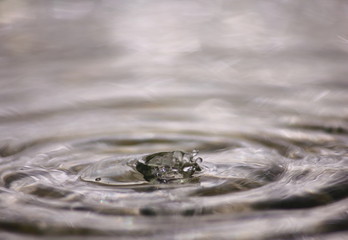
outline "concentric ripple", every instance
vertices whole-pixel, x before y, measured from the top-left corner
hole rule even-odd
[[[342,215],[347,196],[348,170],[348,159],[341,156],[338,159],[332,151],[318,158],[309,154],[303,159],[291,159],[280,155],[277,149],[269,148],[267,144],[260,148],[259,142],[248,141],[238,147],[233,144],[228,149],[201,151],[200,156],[205,160],[201,163],[202,171],[194,175],[184,182],[149,182],[129,164],[151,154],[124,154],[110,153],[111,149],[118,150],[117,139],[108,138],[83,141],[46,144],[43,148],[28,149],[24,157],[20,154],[14,155],[10,163],[3,162],[1,169],[3,204],[11,203],[2,220],[1,229],[8,231],[22,231],[23,233],[53,235],[79,235],[83,233],[90,235],[120,234],[124,229],[115,229],[113,224],[92,225],[87,222],[96,221],[104,222],[111,218],[120,220],[124,225],[128,221],[133,222],[122,235],[127,236],[131,233],[146,238],[150,233],[145,230],[154,224],[158,224],[159,219],[147,219],[151,216],[166,216],[166,223],[161,223],[161,229],[167,231],[175,218],[180,218],[182,222],[178,228],[184,231],[185,216],[197,216],[193,219],[201,224],[199,228],[203,233],[212,227],[211,221],[221,224],[223,234],[231,235],[225,223],[243,224],[242,219],[247,216],[255,219],[261,216],[265,224],[269,224],[267,219],[279,219],[286,226],[278,230],[294,232],[297,225],[286,225],[286,219],[298,218],[300,209],[306,209],[307,214],[318,214],[317,218],[303,218],[296,220],[308,228],[296,230],[301,234],[319,230],[326,232],[345,228],[344,222],[348,219]],[[196,146],[217,145],[217,138],[204,138],[194,141]],[[177,136],[171,141],[180,143],[186,136],[181,139]],[[266,234],[270,230],[266,227],[258,230]],[[228,221],[226,217],[234,213],[234,218]],[[260,224],[261,220],[257,222],[245,222],[245,224]],[[332,228],[324,223],[334,221]],[[49,214],[54,212],[56,217],[50,219]],[[227,139],[219,140],[226,145]],[[129,138],[131,144],[138,142]],[[20,214],[22,221],[16,221]],[[53,226],[56,232],[49,231]],[[162,142],[159,137],[155,142]],[[68,217],[70,224],[65,223]],[[319,206],[321,210],[313,210]],[[37,210],[41,214],[33,214]],[[155,139],[149,139],[150,144]],[[145,138],[140,142],[146,142]]]

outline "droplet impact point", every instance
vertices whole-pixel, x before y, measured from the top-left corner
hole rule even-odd
[[[137,161],[136,166],[136,170],[141,173],[146,181],[156,181],[162,183],[166,183],[174,180],[183,179],[187,179],[191,178],[194,173],[202,171],[202,170],[198,163],[203,162],[202,158],[195,158],[199,151],[195,150],[190,153],[186,153],[181,151],[165,152],[161,152],[148,155],[144,157]]]

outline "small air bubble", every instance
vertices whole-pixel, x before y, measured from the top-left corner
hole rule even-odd
[[[95,181],[101,181],[101,178],[96,178]]]

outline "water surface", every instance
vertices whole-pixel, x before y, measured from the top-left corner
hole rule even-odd
[[[348,81],[346,77],[348,73],[348,4],[343,1],[185,1],[39,1],[5,0],[0,3],[0,237],[7,239],[110,239],[116,236],[120,239],[344,239],[348,233]],[[202,171],[196,171],[185,180],[164,182],[147,179],[128,163],[153,153],[178,151],[191,152],[199,149]]]

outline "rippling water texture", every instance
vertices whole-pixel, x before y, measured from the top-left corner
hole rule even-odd
[[[0,8],[0,239],[110,239],[217,239],[347,239],[348,229],[348,2],[339,0],[245,1],[169,1],[108,1],[1,0]],[[183,179],[162,182],[153,180],[161,166],[146,167],[145,157],[152,153],[180,151],[188,153],[197,150],[203,161]],[[146,179],[137,169],[151,174]]]

